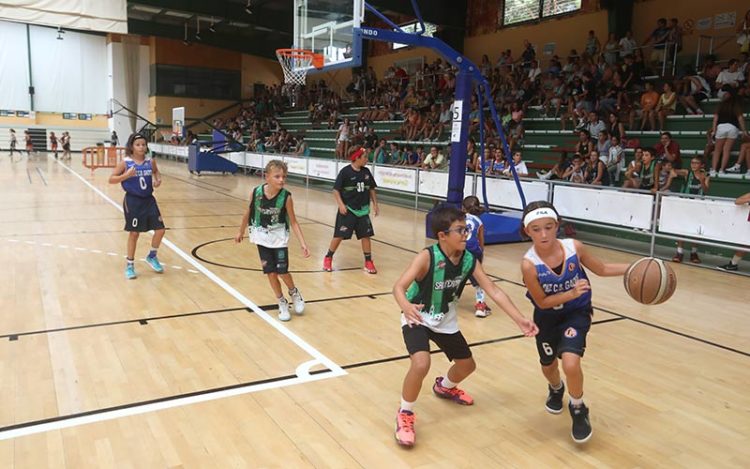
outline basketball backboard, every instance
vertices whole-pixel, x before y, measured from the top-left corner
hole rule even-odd
[[[294,12],[295,17],[294,28],[294,48],[305,49],[324,56],[324,66],[320,70],[310,67],[309,72],[323,71],[341,68],[358,67],[361,62],[361,40],[354,37],[353,29],[360,27],[364,14],[364,0],[293,0],[295,5]]]

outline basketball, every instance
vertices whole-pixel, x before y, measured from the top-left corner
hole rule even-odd
[[[653,305],[660,304],[668,300],[673,294],[677,285],[676,275],[672,268],[662,260],[650,257],[646,257],[636,261],[630,265],[624,275],[624,285],[627,292],[633,299],[640,303],[648,305]]]

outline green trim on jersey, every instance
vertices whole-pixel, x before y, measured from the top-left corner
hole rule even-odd
[[[469,251],[464,251],[460,266],[454,266],[439,248],[439,244],[435,244],[427,249],[430,254],[431,262],[429,270],[423,279],[419,282],[413,281],[406,293],[407,300],[413,303],[422,295],[422,288],[429,285],[432,291],[429,298],[422,297],[422,303],[425,305],[423,310],[433,314],[443,313],[447,312],[447,304],[444,303],[445,283],[445,274],[448,266],[456,267],[460,267],[461,280],[460,285],[450,288],[455,290],[455,295],[449,300],[452,301],[460,297],[465,283],[469,276],[473,271],[475,264],[474,256]],[[439,284],[441,288],[436,288]]]
[[[265,183],[255,188],[253,199],[254,211],[252,223],[252,226],[257,227],[261,227],[261,202],[264,196],[264,192],[263,190]],[[286,189],[282,188],[280,192],[277,194],[276,199],[275,208],[280,212],[284,208],[288,192]],[[287,218],[284,222],[288,226],[288,213]]]
[[[688,174],[682,187],[680,192],[682,193],[700,195],[704,195],[703,186],[699,179],[694,176],[694,172],[692,170],[688,170]],[[697,181],[697,184],[694,183]]]

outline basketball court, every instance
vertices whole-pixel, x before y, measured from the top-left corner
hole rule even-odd
[[[42,155],[14,162],[3,160],[2,196],[6,203],[0,241],[3,281],[0,359],[5,400],[0,415],[0,462],[7,467],[69,466],[74,467],[254,466],[275,465],[291,467],[458,465],[462,466],[547,465],[688,465],[739,466],[748,456],[748,374],[743,372],[750,354],[750,326],[736,276],[676,265],[680,288],[667,303],[649,308],[627,298],[620,279],[593,278],[595,316],[584,366],[595,437],[581,449],[569,440],[569,417],[549,415],[543,408],[546,389],[532,340],[519,337],[516,327],[497,308],[488,319],[474,318],[471,297],[461,300],[460,323],[480,367],[463,385],[477,400],[471,408],[436,399],[425,384],[419,399],[418,443],[411,452],[398,447],[392,437],[401,380],[408,366],[399,328],[398,310],[389,290],[416,251],[429,243],[422,234],[423,213],[385,204],[375,221],[374,256],[380,271],[375,277],[362,272],[359,245],[345,242],[336,256],[334,273],[320,272],[320,258],[330,239],[335,208],[331,194],[290,185],[313,257],[303,259],[296,244],[289,247],[294,276],[309,305],[304,315],[284,324],[275,321],[276,305],[252,245],[233,241],[250,188],[261,181],[255,177],[188,176],[182,163],[160,162],[165,181],[157,196],[169,229],[160,254],[166,272],[160,276],[138,261],[136,282],[122,281],[122,215],[114,204],[122,198],[121,188],[107,184],[107,169],[92,176],[74,160],[70,167]],[[489,246],[485,268],[527,316],[531,311],[520,283],[519,261],[528,243]],[[632,262],[636,256],[592,247],[598,256],[613,262]],[[439,352],[433,358],[433,374],[444,373],[448,363]]]

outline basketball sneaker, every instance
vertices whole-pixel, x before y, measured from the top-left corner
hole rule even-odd
[[[305,302],[297,288],[290,291],[290,295],[294,306],[294,310],[297,315],[302,315],[304,311],[305,306]]]
[[[673,262],[678,263],[682,263],[683,261],[683,254],[681,253],[677,253],[673,256],[672,261]]]
[[[475,316],[479,318],[483,318],[487,317],[490,313],[490,310],[485,302],[477,302],[475,305]]]
[[[131,280],[129,279],[134,279],[137,277],[134,266],[135,265],[129,264],[126,266],[125,273],[126,279]]]
[[[156,256],[152,257],[147,256],[145,260],[155,272],[159,273],[163,273],[164,270],[157,257]]]
[[[698,252],[691,252],[690,257],[691,264],[692,263],[699,264],[702,262],[697,253]]]
[[[718,266],[716,267],[721,270],[733,272],[738,271],[738,264],[735,264],[730,261],[730,262],[724,265]]]
[[[285,297],[279,298],[279,310],[278,319],[285,322],[290,320],[291,316],[289,310],[289,304]]]
[[[372,260],[367,260],[364,265],[364,269],[367,273],[372,274],[377,274],[377,271],[374,264]]]
[[[448,388],[442,386],[443,377],[437,377],[433,387],[433,391],[435,395],[441,398],[451,400],[462,405],[473,405],[473,398],[463,391],[456,387]]]
[[[560,414],[563,409],[563,398],[565,390],[564,382],[560,381],[562,386],[559,390],[554,390],[548,383],[548,396],[545,405],[545,409],[549,412],[553,414]]]
[[[571,435],[574,442],[581,444],[586,442],[592,437],[592,428],[589,419],[589,410],[586,405],[582,403],[580,406],[574,406],[569,402],[569,409],[572,419],[572,431]]]
[[[411,411],[403,410],[399,410],[396,420],[396,424],[395,439],[401,446],[412,447],[415,442],[415,435],[414,426],[416,418],[415,414]]]
[[[332,257],[325,256],[324,259],[323,266],[323,270],[327,272],[332,272]]]

